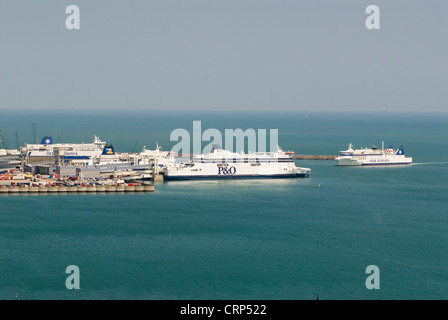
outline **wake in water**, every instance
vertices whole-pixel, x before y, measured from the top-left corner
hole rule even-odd
[[[423,163],[412,163],[412,165],[448,165],[448,162],[425,162]]]

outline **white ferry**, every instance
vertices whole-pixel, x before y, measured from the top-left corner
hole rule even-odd
[[[20,152],[18,150],[14,149],[0,149],[0,156],[20,156]]]
[[[140,153],[115,153],[113,147],[107,145],[105,146],[102,154],[93,158],[93,165],[98,166],[113,165],[130,164],[136,166],[140,166],[144,167],[156,165],[157,167],[157,172],[160,173],[164,172],[167,166],[175,163],[174,152],[170,151],[162,151],[160,146],[156,142],[156,150],[147,149],[145,145]]]
[[[20,156],[20,152],[16,149],[7,149],[6,145],[4,143],[2,136],[2,131],[0,131],[0,157],[5,156],[7,157],[12,156]],[[2,149],[2,144],[5,149]]]
[[[173,164],[168,166],[164,175],[165,180],[215,179],[248,178],[275,178],[298,177],[308,177],[312,169],[296,167],[291,155],[294,152],[283,152],[279,146],[277,152],[261,153],[233,153],[229,151],[218,148],[214,149],[208,154],[204,154],[194,155],[188,163]]]
[[[95,135],[93,143],[58,143],[54,144],[51,137],[44,137],[41,142],[41,144],[27,144],[22,149],[22,154],[26,155],[29,158],[39,157],[43,162],[45,158],[52,159],[56,156],[60,157],[63,162],[71,162],[72,164],[83,165],[93,165],[93,159],[101,155],[114,154],[113,149]]]
[[[164,172],[169,165],[173,165],[175,163],[174,156],[174,152],[170,151],[162,151],[158,143],[156,141],[156,149],[154,150],[147,149],[144,145],[142,152],[138,154],[138,164],[145,165],[150,163],[153,159],[156,161],[160,171]]]
[[[402,146],[395,150],[392,145],[388,149],[384,149],[384,141],[380,150],[375,145],[370,148],[353,149],[353,145],[350,143],[348,149],[344,151],[340,151],[339,155],[336,159],[341,166],[350,166],[383,165],[397,165],[412,164],[412,157],[405,157],[404,152]]]

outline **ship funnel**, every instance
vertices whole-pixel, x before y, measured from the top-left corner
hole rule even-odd
[[[46,145],[53,144],[53,140],[52,137],[46,136],[42,139],[41,143],[42,145]]]
[[[115,155],[114,149],[112,145],[106,145],[103,150],[102,155]]]

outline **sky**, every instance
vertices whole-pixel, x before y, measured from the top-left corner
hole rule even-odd
[[[134,0],[130,1],[102,0],[41,0],[0,0],[0,110],[33,110],[115,110],[262,110],[448,112],[448,1],[435,0],[419,1],[307,0]],[[366,29],[366,8],[373,3],[380,9],[380,30]],[[66,29],[66,8],[70,5],[78,5],[80,12],[80,30]]]

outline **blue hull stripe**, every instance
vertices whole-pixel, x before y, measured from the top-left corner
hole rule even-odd
[[[371,156],[383,156],[383,154],[357,154],[355,155],[338,155],[341,157],[356,157]]]
[[[80,159],[87,160],[91,158],[92,157],[86,156],[65,156],[61,158],[67,160]]]
[[[164,180],[192,180],[213,179],[265,179],[270,178],[268,179],[277,178],[291,178],[308,177],[308,174],[279,174],[277,175],[224,175],[220,175],[212,176],[208,175],[188,176],[164,176]]]
[[[364,166],[369,166],[367,165],[371,166],[386,165],[404,165],[408,164],[408,165],[412,163],[373,163],[371,164],[361,164]]]
[[[232,161],[219,161],[221,160],[213,161],[200,161],[194,160],[193,163],[205,163],[210,164],[214,163],[219,164],[240,163],[256,164],[257,163],[292,163],[295,161],[291,160],[280,160],[278,161],[274,160],[268,161],[270,160],[266,160],[254,161],[256,160],[250,161],[238,161],[240,160]]]
[[[60,157],[65,160],[79,159],[86,160],[91,159],[91,157],[89,156],[63,156],[65,157]],[[35,157],[44,157],[53,158],[56,156],[50,156],[44,155],[46,156],[31,156],[32,158]]]

